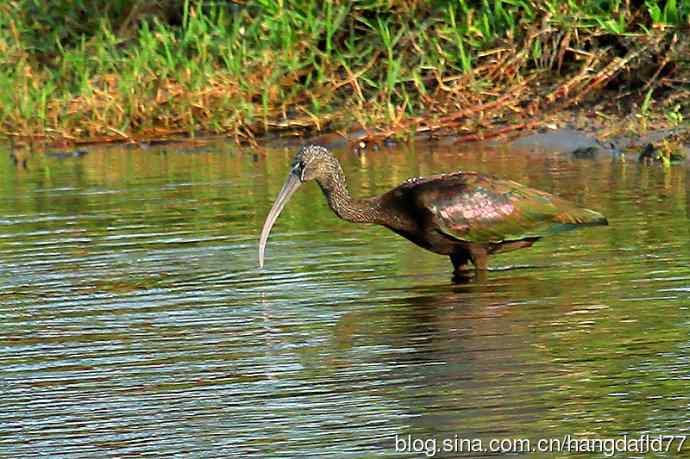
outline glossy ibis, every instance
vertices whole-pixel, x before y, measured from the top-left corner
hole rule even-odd
[[[290,197],[303,182],[314,180],[319,184],[332,210],[342,219],[356,223],[370,223],[383,225],[421,247],[436,253],[449,256],[454,267],[454,275],[461,275],[464,267],[471,260],[477,271],[486,270],[488,256],[499,252],[528,247],[547,233],[580,226],[607,225],[607,219],[597,212],[579,207],[554,195],[527,187],[513,181],[503,180],[473,172],[459,172],[409,179],[397,187],[379,196],[365,199],[353,199],[347,187],[343,171],[337,159],[324,147],[312,144],[303,145],[294,158],[289,175],[265,221],[259,242],[259,265],[263,267],[265,247],[271,228]]]

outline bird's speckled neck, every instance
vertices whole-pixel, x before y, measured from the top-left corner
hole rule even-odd
[[[332,157],[333,163],[330,175],[323,177],[319,177],[317,181],[327,199],[330,208],[342,219],[356,223],[380,223],[381,219],[381,210],[378,198],[360,199],[353,199],[349,191],[345,177],[342,168],[336,158]]]

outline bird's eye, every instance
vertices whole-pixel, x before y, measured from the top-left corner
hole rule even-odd
[[[303,182],[304,180],[304,174],[306,169],[306,165],[304,162],[300,162],[299,164],[300,172],[300,178]]]
[[[292,173],[300,177],[301,180],[304,180],[304,174],[306,166],[306,164],[302,161],[295,161],[292,165]]]

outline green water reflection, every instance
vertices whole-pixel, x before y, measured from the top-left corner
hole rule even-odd
[[[394,435],[414,435],[420,438],[549,438],[567,434],[600,437],[643,433],[681,435],[690,431],[689,357],[690,255],[690,172],[683,164],[666,169],[610,159],[574,160],[564,156],[493,149],[405,148],[357,155],[339,152],[355,195],[379,194],[409,177],[460,169],[484,171],[554,193],[606,214],[612,225],[558,235],[527,249],[495,257],[487,280],[452,285],[448,259],[425,252],[384,229],[340,222],[331,214],[315,183],[300,189],[281,216],[269,241],[264,271],[256,268],[256,242],[262,222],[287,173],[292,149],[244,150],[218,142],[203,150],[161,148],[94,148],[85,157],[64,159],[29,154],[26,167],[14,164],[5,150],[0,161],[0,454],[15,457],[34,457],[40,454],[75,457],[182,454],[197,456],[363,457],[384,454],[395,456]]]

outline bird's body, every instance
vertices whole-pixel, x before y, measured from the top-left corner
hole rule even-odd
[[[287,199],[302,181],[314,179],[319,183],[331,208],[340,218],[357,223],[370,223],[383,225],[421,247],[433,252],[450,257],[457,275],[461,274],[462,269],[470,260],[478,271],[487,268],[487,256],[497,252],[529,247],[542,236],[559,229],[566,229],[584,225],[607,225],[606,218],[596,212],[579,207],[553,195],[524,186],[518,183],[472,172],[461,172],[410,179],[397,187],[377,197],[362,199],[352,199],[346,185],[344,175],[338,161],[323,147],[308,144],[300,150],[293,163],[293,170],[268,217],[262,233],[260,248],[260,265],[263,261],[263,250],[270,228]]]

